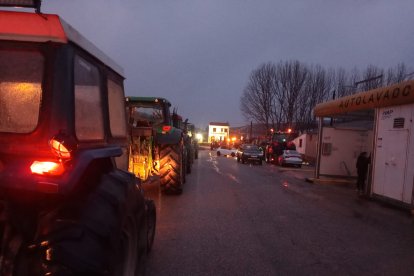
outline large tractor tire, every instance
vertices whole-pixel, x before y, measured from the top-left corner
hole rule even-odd
[[[145,274],[148,234],[147,208],[143,197],[136,185],[135,178],[130,174],[120,171],[114,171],[104,175],[97,186],[89,193],[65,203],[63,207],[46,215],[39,220],[39,236],[30,246],[22,241],[18,256],[15,260],[13,276],[46,275],[117,275],[129,276]],[[38,273],[40,268],[43,273]]]
[[[146,200],[147,216],[147,253],[149,253],[152,249],[152,248],[154,241],[156,229],[156,208],[153,200]]]
[[[177,195],[182,193],[182,185],[184,181],[185,172],[184,174],[185,165],[183,163],[183,149],[181,143],[178,144],[170,145],[161,145],[159,150],[160,160],[160,174],[161,188],[164,193],[169,194],[175,194]]]
[[[191,169],[193,161],[191,155],[192,157],[191,153],[191,150],[188,150],[187,153],[187,157],[185,162],[186,166],[186,173],[189,174],[191,173]]]

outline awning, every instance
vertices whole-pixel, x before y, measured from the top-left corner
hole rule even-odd
[[[317,117],[327,117],[354,111],[372,109],[382,107],[402,105],[412,103],[414,102],[414,79],[409,81],[404,82],[394,85],[375,89],[347,96],[334,100],[316,105],[314,109],[314,115]]]

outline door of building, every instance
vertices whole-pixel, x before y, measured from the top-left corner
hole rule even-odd
[[[403,200],[403,196],[406,174],[408,143],[408,129],[402,129],[400,130],[385,130],[382,137],[377,140],[375,166],[373,184],[373,193],[401,201]]]

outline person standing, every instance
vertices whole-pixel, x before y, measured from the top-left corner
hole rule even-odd
[[[361,152],[357,159],[357,161],[356,165],[358,177],[357,182],[357,187],[358,191],[360,194],[364,193],[365,189],[365,182],[368,170],[368,166],[370,163],[370,156],[368,157],[366,152]]]

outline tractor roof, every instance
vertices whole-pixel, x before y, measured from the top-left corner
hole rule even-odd
[[[0,11],[0,40],[34,42],[53,42],[65,44],[69,41],[79,46],[94,56],[122,76],[124,76],[123,69],[104,53],[57,15],[7,11]]]

